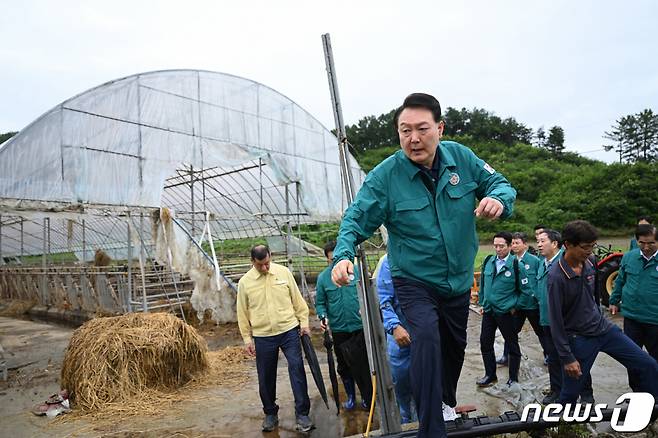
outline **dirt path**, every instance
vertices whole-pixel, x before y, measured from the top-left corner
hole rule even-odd
[[[84,420],[68,422],[51,421],[44,417],[37,417],[29,412],[30,408],[60,389],[58,382],[64,351],[73,332],[73,328],[39,322],[0,317],[0,342],[4,348],[10,369],[8,382],[0,382],[0,429],[3,437],[19,438],[23,437],[56,436],[154,437],[167,436],[190,437],[302,437],[294,431],[294,405],[288,381],[285,359],[281,356],[278,375],[280,418],[281,422],[278,432],[263,434],[259,431],[262,415],[254,362],[247,363],[249,379],[247,383],[239,388],[215,387],[200,392],[194,400],[183,400],[176,404],[164,415],[155,417],[137,415],[111,425],[91,424]],[[499,384],[486,390],[477,389],[474,381],[484,373],[479,350],[480,316],[471,311],[469,318],[467,357],[458,388],[459,404],[477,404],[480,414],[497,415],[539,398],[548,381],[539,345],[528,324],[520,336],[524,357],[521,365],[520,386],[511,392],[504,383],[507,379],[507,368],[498,368]],[[364,432],[367,419],[366,412],[358,412],[336,417],[334,409],[327,411],[308,373],[309,389],[312,400],[311,416],[318,428],[310,435],[318,437],[335,437],[352,435]],[[613,405],[618,396],[628,391],[625,369],[603,353],[597,360],[593,370],[594,394],[597,402]],[[213,350],[240,343],[236,325],[230,325],[204,327],[200,330]],[[323,363],[324,375],[328,376],[324,349],[318,347],[318,356]],[[496,351],[502,351],[502,340],[499,336],[496,340]],[[313,339],[318,346],[320,332],[316,328]]]

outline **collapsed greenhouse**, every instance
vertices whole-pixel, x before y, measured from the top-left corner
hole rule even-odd
[[[295,226],[338,221],[347,203],[342,186],[336,137],[315,118],[281,93],[257,82],[227,74],[193,70],[173,70],[137,74],[106,83],[60,103],[0,146],[0,296],[31,301],[66,311],[107,314],[177,307],[190,300],[201,318],[207,309],[218,323],[234,320],[234,277],[230,266],[218,256],[223,241],[253,237],[267,237],[273,247],[278,247],[281,259],[304,277],[304,256],[310,247],[292,233]],[[352,173],[359,186],[365,175],[352,158]],[[248,260],[235,272],[248,270]]]

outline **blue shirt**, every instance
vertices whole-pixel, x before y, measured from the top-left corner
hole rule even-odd
[[[382,313],[384,328],[387,333],[391,334],[397,325],[402,325],[406,330],[406,320],[401,311],[400,305],[394,292],[392,277],[388,260],[388,256],[384,256],[377,275],[376,282],[380,305],[380,309]]]

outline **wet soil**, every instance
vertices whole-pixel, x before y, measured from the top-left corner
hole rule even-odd
[[[280,356],[277,385],[280,425],[277,431],[264,434],[259,430],[263,415],[258,394],[258,385],[254,361],[248,363],[249,382],[238,388],[218,387],[207,389],[194,401],[182,400],[163,416],[153,417],[139,414],[112,426],[90,424],[83,420],[61,423],[31,414],[29,409],[59,390],[59,378],[64,352],[73,331],[73,327],[5,317],[0,317],[0,338],[10,370],[8,382],[0,381],[0,436],[13,438],[46,436],[161,437],[300,437],[309,435],[297,433],[294,429],[294,404],[287,373],[285,358]],[[478,414],[498,415],[504,411],[521,409],[524,404],[543,398],[542,392],[548,385],[548,378],[543,362],[541,348],[528,323],[520,335],[523,355],[519,385],[511,389],[507,387],[507,367],[498,367],[498,384],[483,390],[476,387],[475,380],[484,374],[479,348],[480,316],[472,311],[469,316],[468,341],[465,363],[458,388],[459,404],[475,404],[478,408]],[[310,375],[307,371],[311,401],[311,417],[317,428],[309,434],[316,437],[336,437],[360,434],[366,429],[367,411],[342,412],[337,417],[333,399],[329,398],[330,410],[324,405]],[[596,402],[613,405],[619,396],[628,391],[626,370],[606,354],[600,354],[592,371]],[[208,343],[210,350],[216,350],[231,345],[242,345],[236,324],[218,325],[204,323],[198,329]],[[313,341],[320,360],[328,392],[330,392],[325,350],[322,346],[322,335],[317,327],[313,327]],[[502,337],[496,338],[496,350],[499,355],[502,350]],[[617,315],[613,320],[620,325],[622,319]],[[340,384],[342,400],[346,396]],[[598,425],[600,431],[605,430],[605,425]]]

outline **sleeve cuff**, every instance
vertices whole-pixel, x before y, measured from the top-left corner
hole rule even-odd
[[[561,356],[560,358],[562,365],[566,365],[572,363],[577,360],[572,354],[571,355],[565,356]]]
[[[248,345],[253,342],[253,338],[251,337],[243,337],[244,344],[247,345]]]

